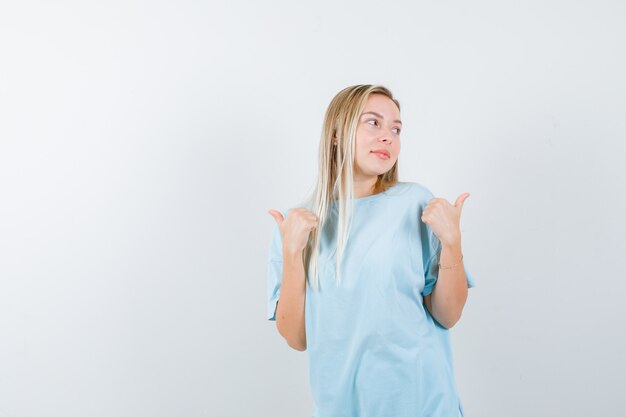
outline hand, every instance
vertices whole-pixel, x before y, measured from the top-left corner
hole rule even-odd
[[[460,243],[461,238],[460,225],[460,218],[464,201],[469,197],[470,193],[462,193],[456,200],[454,206],[446,200],[442,198],[431,198],[422,213],[421,220],[425,223],[430,226],[433,232],[441,242],[442,244],[449,245]]]
[[[281,234],[283,245],[283,252],[294,254],[300,253],[305,249],[308,241],[310,232],[314,230],[318,227],[318,217],[312,212],[305,208],[294,208],[288,211],[286,219],[278,210],[270,210],[268,213],[273,216],[277,223]]]

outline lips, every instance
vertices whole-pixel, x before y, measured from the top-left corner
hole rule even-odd
[[[372,153],[378,153],[384,155],[388,158],[390,158],[390,152],[382,149],[380,150],[373,150]]]

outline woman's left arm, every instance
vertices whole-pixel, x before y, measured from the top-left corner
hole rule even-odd
[[[447,328],[451,328],[457,323],[461,316],[468,294],[468,287],[466,275],[463,267],[463,263],[459,262],[462,253],[460,239],[457,243],[442,243],[442,248],[440,258],[440,262],[443,267],[450,266],[458,263],[458,265],[451,268],[439,269],[437,281],[434,286],[432,293],[424,297],[424,303],[433,317],[443,326]]]
[[[436,282],[431,293],[424,297],[424,303],[433,317],[444,327],[450,328],[456,324],[460,318],[468,295],[468,286],[467,279],[461,258],[462,257],[460,223],[460,219],[463,203],[470,193],[465,193],[458,197],[454,205],[442,198],[432,198],[422,213],[422,221],[430,226],[433,232],[441,242],[441,251],[439,259],[440,266]]]

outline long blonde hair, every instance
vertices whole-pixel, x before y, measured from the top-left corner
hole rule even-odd
[[[331,208],[331,202],[337,199],[338,209],[338,218],[336,260],[336,286],[341,283],[340,268],[350,230],[353,213],[354,186],[353,179],[356,131],[359,119],[370,94],[383,94],[392,100],[400,110],[400,105],[389,89],[381,85],[358,84],[345,88],[335,95],[328,107],[325,114],[319,147],[319,168],[316,188],[305,203],[318,218],[318,226],[310,235],[304,254],[304,262],[307,278],[314,289],[320,289],[318,267],[320,238]],[[373,192],[377,194],[384,191],[398,183],[398,160],[390,170],[378,176]],[[337,145],[332,145],[336,139]]]

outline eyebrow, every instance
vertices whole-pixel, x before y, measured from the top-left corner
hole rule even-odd
[[[367,114],[371,114],[376,116],[382,119],[384,119],[384,117],[380,114],[375,112],[369,111],[370,112],[366,112],[361,115],[362,116]],[[403,123],[399,120],[394,120],[393,122],[401,124]]]

